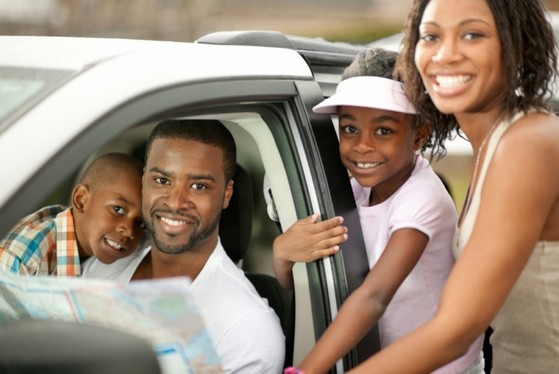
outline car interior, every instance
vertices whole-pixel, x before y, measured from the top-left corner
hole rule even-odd
[[[227,208],[222,213],[219,230],[220,239],[225,250],[229,256],[238,266],[242,267],[242,262],[246,255],[249,247],[252,225],[253,213],[252,182],[248,173],[242,166],[237,165],[234,180],[234,193]],[[278,315],[286,341],[286,354],[284,367],[292,366],[293,360],[294,316],[294,301],[293,292],[283,288],[275,277],[271,275],[257,272],[245,271],[246,275],[262,298],[266,298],[269,304]]]

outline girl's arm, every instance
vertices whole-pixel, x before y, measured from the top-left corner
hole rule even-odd
[[[311,262],[324,257],[334,254],[339,251],[339,245],[347,239],[347,228],[342,225],[343,221],[343,217],[335,217],[318,223],[319,214],[313,214],[313,215],[299,220],[293,224],[290,228],[275,239],[273,245],[273,266],[274,272],[278,280],[283,287],[289,289],[293,289],[292,267],[295,262]]]
[[[473,232],[461,256],[452,271],[444,291],[439,309],[434,319],[413,333],[392,344],[355,369],[350,373],[428,373],[460,356],[486,328],[495,316],[520,275],[545,227],[553,208],[557,211],[559,192],[559,168],[555,167],[559,156],[557,122],[552,126],[544,120],[543,124],[531,123],[526,126],[517,123],[504,134],[490,165],[482,191],[481,202]],[[559,228],[555,227],[553,240],[559,240]]]
[[[423,252],[428,242],[428,237],[423,233],[414,229],[399,229],[393,233],[383,253],[376,264],[370,271],[362,285],[351,294],[343,304],[337,316],[299,367],[305,374],[326,373],[342,357],[361,340],[364,335],[372,328],[385,311],[386,307],[401,284],[417,263]]]

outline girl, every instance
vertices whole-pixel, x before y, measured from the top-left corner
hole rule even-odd
[[[435,313],[443,286],[454,263],[451,248],[451,240],[457,217],[454,204],[443,184],[428,162],[418,154],[429,145],[431,130],[416,114],[416,109],[407,98],[401,82],[377,75],[391,76],[392,69],[386,74],[378,74],[370,69],[393,67],[398,54],[380,50],[370,50],[358,58],[348,70],[333,96],[313,108],[315,112],[337,114],[339,122],[339,152],[343,163],[353,177],[351,181],[361,221],[371,270],[363,283],[343,304],[337,316],[313,349],[301,364],[300,369],[307,374],[326,372],[358,342],[378,321],[382,348],[386,347],[430,319]],[[319,223],[312,224],[304,220],[288,230],[274,244],[275,256],[288,262],[286,251],[304,253],[310,251],[296,240],[310,236],[305,233],[317,229]],[[481,332],[465,354],[443,368],[437,373],[483,373],[483,360],[481,350],[483,338]],[[333,236],[326,227],[322,234],[329,240],[343,240],[339,234]]]

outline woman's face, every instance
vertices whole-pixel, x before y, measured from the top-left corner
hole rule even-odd
[[[419,26],[419,39],[415,53],[415,62],[428,93],[439,110],[446,114],[482,112],[501,105],[506,93],[506,81],[501,58],[501,44],[493,15],[486,0],[431,0],[425,10]]]

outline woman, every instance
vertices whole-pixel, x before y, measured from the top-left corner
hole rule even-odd
[[[493,373],[552,373],[559,367],[559,218],[559,120],[549,112],[546,103],[556,71],[557,55],[553,34],[540,0],[415,0],[406,27],[406,34],[398,70],[406,84],[410,99],[431,124],[443,128],[438,134],[451,132],[458,127],[472,143],[473,155],[470,186],[455,235],[455,254],[458,259],[446,286],[436,315],[430,322],[381,351],[350,373],[428,373],[461,355],[490,323],[493,328]],[[436,142],[442,144],[446,137],[438,136]]]

